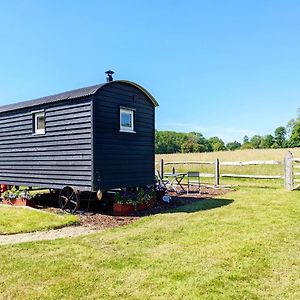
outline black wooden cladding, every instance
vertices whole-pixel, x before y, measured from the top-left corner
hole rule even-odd
[[[81,190],[91,190],[92,186],[91,161],[92,154],[91,143],[91,100],[90,98],[72,102],[62,102],[32,107],[33,108],[9,112],[5,114],[0,114],[0,182],[6,184],[57,188],[61,188],[69,184],[74,186]],[[33,134],[32,125],[32,111],[44,109],[46,120],[46,134],[37,135]]]
[[[4,184],[44,187],[61,189],[68,184],[80,190],[105,190],[113,188],[145,186],[154,183],[154,109],[157,104],[152,96],[140,87],[129,83],[118,81],[106,84],[64,93],[27,102],[8,106],[0,108],[0,182]],[[120,132],[120,106],[134,109],[135,133]],[[33,134],[32,123],[32,111],[45,110],[46,133],[41,135]],[[80,99],[73,99],[77,94]]]
[[[124,187],[145,186],[154,183],[154,105],[144,93],[135,87],[124,83],[115,82],[114,84],[104,86],[101,90],[94,95],[94,181],[95,188],[102,188],[107,189],[117,187]],[[137,133],[132,133],[120,132],[120,107],[125,107],[135,109],[134,115],[135,123],[134,129]]]

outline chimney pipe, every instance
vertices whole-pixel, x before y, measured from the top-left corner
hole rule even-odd
[[[113,81],[113,77],[111,76],[115,73],[113,71],[109,70],[105,72],[107,74],[106,81],[106,82],[110,82]]]

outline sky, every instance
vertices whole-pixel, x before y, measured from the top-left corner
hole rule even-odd
[[[115,71],[114,79],[124,79],[136,82],[146,88],[160,104],[156,111],[156,129],[161,130],[171,130],[183,132],[198,131],[207,137],[218,136],[226,142],[237,140],[241,142],[244,136],[272,134],[277,126],[284,126],[295,116],[300,104],[300,1],[258,0],[233,1],[229,0],[196,1],[142,0],[138,1],[126,0],[97,1],[87,0],[51,0],[46,1],[38,0],[0,0],[0,105],[36,98],[104,82],[106,70],[111,69]]]

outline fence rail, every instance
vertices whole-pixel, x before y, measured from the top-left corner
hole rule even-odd
[[[224,177],[241,178],[258,179],[283,179],[284,177],[285,176],[275,175],[257,175],[239,174],[220,174],[220,177]]]
[[[229,174],[220,172],[220,166],[244,166],[267,165],[282,165],[282,162],[277,160],[266,160],[244,161],[227,161],[221,162],[218,158],[214,161],[169,161],[165,162],[162,158],[159,163],[155,164],[160,166],[160,173],[163,178],[164,174],[164,166],[173,165],[214,165],[214,174],[208,173],[200,173],[200,177],[215,178],[215,185],[216,187],[220,185],[220,178],[237,178],[262,179],[270,179],[275,180],[284,179],[284,184],[286,189],[291,190],[295,188],[295,182],[300,182],[300,178],[295,180],[294,176],[300,176],[300,172],[294,172],[294,168],[300,168],[300,164],[298,165],[296,164],[300,162],[300,158],[293,158],[291,152],[288,152],[284,160],[284,175],[267,175],[245,174]]]
[[[270,161],[243,161],[225,162],[220,162],[220,165],[225,166],[242,166],[259,165],[278,165],[282,164],[282,162],[273,160],[268,160]]]
[[[296,189],[300,188],[300,172],[295,171],[295,169],[300,169],[300,158],[294,158],[291,152],[289,150],[285,155],[283,163],[284,168],[284,175],[270,175],[236,174],[230,174],[220,173],[220,166],[240,166],[263,165],[281,165],[282,161],[272,160],[242,161],[228,161],[220,162],[218,158],[214,161],[174,161],[164,162],[162,158],[159,163],[155,163],[160,166],[160,173],[163,178],[164,172],[164,166],[169,165],[214,165],[214,174],[206,173],[200,173],[200,177],[215,178],[215,185],[216,187],[220,185],[220,178],[224,177],[237,178],[262,179],[271,179],[275,180],[284,179],[284,185],[285,189],[290,190]]]
[[[200,173],[200,177],[207,178],[214,178],[215,176],[215,174],[207,173]]]
[[[300,158],[293,158],[293,156],[291,156],[291,161],[292,161],[291,165],[292,171],[291,170],[292,175],[291,182],[292,189],[296,189],[300,187],[300,179],[296,177],[300,176],[300,172],[295,172],[295,169],[299,169],[300,167]]]
[[[193,165],[191,164],[207,165],[212,165],[216,163],[212,161],[185,161],[187,162],[181,161],[176,161],[172,162],[172,161],[170,162],[164,162],[165,165],[172,165],[185,164],[189,164]]]
[[[269,160],[267,161],[235,161],[229,162],[231,161],[225,162],[220,162],[220,165],[223,166],[241,166],[260,165],[279,165],[283,163],[280,161],[273,160]],[[167,161],[169,162],[164,162],[164,165],[213,165],[216,163],[213,161]]]

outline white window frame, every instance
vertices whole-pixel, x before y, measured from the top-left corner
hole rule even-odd
[[[126,108],[121,107],[120,110],[120,132],[135,133],[137,133],[134,130],[134,109]],[[130,115],[131,119],[131,125],[130,127],[126,126],[122,126],[122,114],[126,114]]]
[[[38,111],[32,112],[33,116],[34,128],[33,126],[34,130],[33,134],[42,135],[40,134],[45,134],[45,121],[44,124],[44,128],[40,129],[36,128],[38,127],[38,118],[40,117],[44,117],[44,121],[45,119],[45,112],[43,109],[42,111]]]

